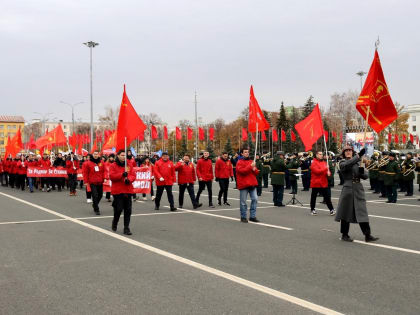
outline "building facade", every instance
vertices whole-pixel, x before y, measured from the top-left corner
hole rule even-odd
[[[23,117],[21,116],[4,116],[0,115],[0,155],[6,154],[5,153],[5,146],[7,145],[7,141],[8,137],[12,138],[20,128],[22,133],[23,133],[24,124],[25,122]]]
[[[404,112],[409,114],[408,124],[409,126],[408,132],[414,135],[419,135],[420,129],[420,104],[411,104],[413,105],[409,105],[404,108]]]

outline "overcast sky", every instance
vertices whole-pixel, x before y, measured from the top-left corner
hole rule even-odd
[[[360,89],[359,77],[354,74],[360,70],[368,71],[374,54],[374,42],[379,34],[381,43],[379,53],[392,99],[406,105],[420,102],[420,37],[418,33],[420,26],[420,1],[365,1],[282,1],[176,0],[124,1],[1,0],[0,5],[0,93],[1,115],[23,115],[27,121],[40,116],[32,112],[53,113],[50,117],[71,121],[71,108],[60,103],[61,100],[70,103],[85,102],[75,108],[75,117],[90,120],[89,51],[82,43],[91,40],[101,43],[94,50],[94,116],[103,113],[105,105],[120,106],[123,84],[127,84],[127,94],[139,114],[155,112],[172,127],[181,119],[194,119],[194,91],[198,90],[199,114],[206,123],[221,117],[228,121],[235,119],[248,102],[250,84],[254,84],[254,90],[261,107],[267,110],[278,110],[281,100],[287,105],[301,106],[311,93],[322,106],[329,106],[331,93]]]

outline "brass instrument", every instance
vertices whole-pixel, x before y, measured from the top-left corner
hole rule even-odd
[[[378,166],[379,164],[377,160],[371,160],[367,165],[366,169],[369,170],[371,170],[376,167],[380,167]]]
[[[387,165],[389,162],[389,156],[388,156],[384,158],[378,163],[378,167],[382,167]]]
[[[412,166],[407,169],[403,171],[403,176],[408,176],[410,173],[415,171],[417,165],[415,165],[420,162],[417,162],[417,163],[412,165]],[[404,167],[405,169],[405,166]]]

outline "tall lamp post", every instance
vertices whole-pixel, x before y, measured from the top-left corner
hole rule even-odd
[[[195,157],[196,161],[194,162],[197,162],[198,158],[198,145],[199,147],[198,138],[198,125],[197,108],[197,92],[195,91],[194,101],[195,109],[195,127],[196,131],[195,138]]]
[[[363,79],[364,75],[368,72],[360,71],[355,74],[359,76],[360,76],[360,80],[361,90],[362,92],[363,86]]]
[[[90,140],[91,138],[90,145],[90,149],[92,149],[93,137],[93,98],[92,89],[93,91],[92,76],[92,49],[99,45],[100,44],[93,41],[89,41],[89,42],[82,43],[91,49],[90,50],[90,101],[91,105],[90,109],[91,113],[90,134]]]
[[[73,104],[72,104],[62,101],[59,102],[67,105],[71,107],[72,113],[72,133],[74,133],[75,129],[74,110],[74,106],[75,107],[78,105],[83,103],[84,102],[80,102]]]

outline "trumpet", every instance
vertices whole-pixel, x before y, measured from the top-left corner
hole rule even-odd
[[[370,161],[366,168],[368,170],[370,170],[376,167],[378,167],[379,164],[377,160],[373,161]]]
[[[389,162],[389,158],[388,156],[384,158],[378,163],[378,167],[382,167],[388,164]]]
[[[412,166],[407,169],[403,172],[403,176],[407,176],[416,169],[416,164],[413,164]]]

